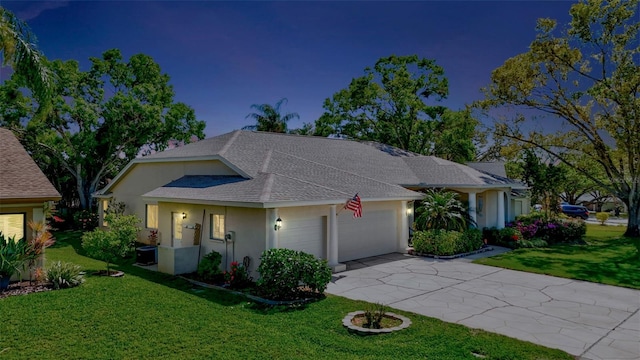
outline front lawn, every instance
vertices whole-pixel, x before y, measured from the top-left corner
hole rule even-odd
[[[219,291],[197,288],[178,278],[153,272],[127,265],[119,265],[126,274],[123,278],[108,278],[88,275],[85,284],[75,288],[0,299],[0,359],[142,359],[146,358],[183,359],[197,358],[240,359],[478,359],[473,353],[484,355],[486,359],[572,359],[568,354],[495,334],[400,311],[413,321],[411,327],[396,333],[365,337],[350,334],[342,327],[341,320],[350,311],[365,309],[365,303],[332,296],[299,310],[261,309],[241,298]],[[47,261],[71,261],[84,267],[88,274],[104,267],[103,263],[79,255],[79,233],[59,233],[57,246],[47,249]]]
[[[477,259],[476,263],[529,272],[545,274],[561,277],[626,287],[640,289],[640,259],[635,256],[636,250],[631,239],[622,237],[626,227],[618,226],[606,226],[591,224],[587,224],[586,245],[558,245],[547,248],[534,248],[520,249],[489,258]]]

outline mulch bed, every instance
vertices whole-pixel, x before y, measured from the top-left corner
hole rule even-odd
[[[0,298],[4,298],[12,296],[25,295],[32,293],[42,292],[47,291],[53,290],[53,286],[48,283],[34,283],[32,284],[28,281],[24,281],[18,282],[11,283],[7,289],[0,292]]]

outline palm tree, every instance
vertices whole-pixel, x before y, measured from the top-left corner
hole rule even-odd
[[[419,230],[438,229],[465,231],[468,225],[475,225],[469,216],[467,211],[462,203],[458,198],[458,194],[454,192],[443,191],[430,189],[426,192],[421,204],[416,211],[416,224]]]
[[[12,13],[4,8],[0,7],[0,50],[3,54],[3,66],[11,66],[17,74],[23,77],[25,81],[25,85],[31,89],[41,104],[50,97],[52,84],[52,73],[45,64],[46,60],[42,54],[35,47],[35,38],[28,26],[25,22],[19,19]]]
[[[281,114],[280,109],[283,104],[287,102],[287,98],[282,98],[273,106],[266,104],[255,104],[251,105],[251,108],[257,110],[258,112],[248,114],[245,118],[252,118],[256,121],[256,125],[251,125],[243,127],[244,130],[253,130],[269,132],[283,133],[287,133],[287,122],[294,118],[300,119],[298,113],[293,113]]]

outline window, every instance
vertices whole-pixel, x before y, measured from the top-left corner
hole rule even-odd
[[[158,228],[158,205],[156,204],[147,204],[146,207],[145,227],[147,228],[156,229]]]
[[[0,214],[0,232],[4,235],[5,239],[13,238],[15,235],[15,239],[18,240],[24,238],[25,234],[25,218],[26,214],[22,213],[16,214]]]
[[[221,214],[210,214],[210,239],[216,239],[223,240],[225,233],[225,215]]]
[[[103,200],[102,203],[102,226],[107,227],[108,225],[107,221],[105,220],[105,216],[106,216],[109,203],[109,201],[107,200]]]

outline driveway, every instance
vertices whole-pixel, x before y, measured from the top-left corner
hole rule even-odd
[[[440,260],[397,254],[391,254],[347,263],[348,271],[337,274],[327,288],[327,292],[352,299],[383,303],[391,307],[528,341],[548,347],[560,349],[581,359],[603,360],[622,359],[640,360],[640,291],[636,290],[516,271],[469,263],[472,259]],[[496,248],[493,253],[505,250]]]

